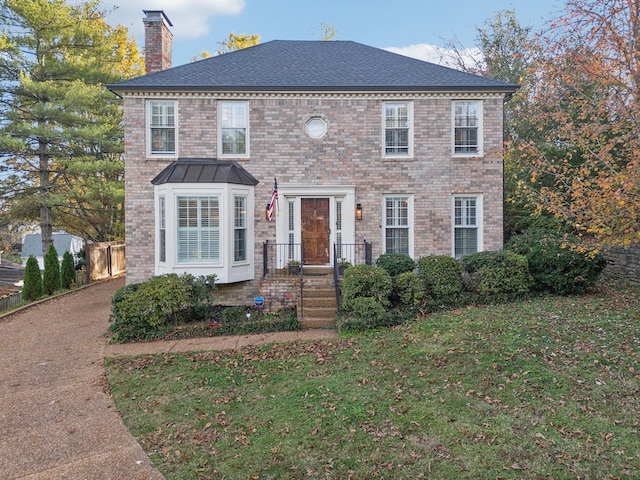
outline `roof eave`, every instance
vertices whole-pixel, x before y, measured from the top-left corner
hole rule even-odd
[[[152,92],[179,93],[208,92],[231,92],[235,93],[242,92],[254,93],[261,92],[271,93],[276,92],[303,92],[307,93],[350,92],[360,93],[365,92],[379,93],[390,92],[426,92],[435,93],[458,92],[474,92],[481,93],[485,92],[511,94],[518,90],[521,86],[513,84],[504,84],[506,85],[483,86],[377,86],[348,87],[342,86],[275,86],[271,87],[259,86],[137,86],[124,86],[120,88],[116,85],[107,85],[107,88],[119,97],[128,93]]]

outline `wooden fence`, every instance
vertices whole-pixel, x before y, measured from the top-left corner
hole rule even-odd
[[[87,275],[91,281],[104,279],[118,276],[124,274],[126,270],[125,253],[125,244],[120,242],[100,242],[88,244],[86,248]]]
[[[17,306],[23,303],[22,295],[21,291],[17,293],[0,298],[0,313],[4,312],[4,311]]]

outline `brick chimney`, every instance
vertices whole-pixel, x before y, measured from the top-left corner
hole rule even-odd
[[[145,27],[145,68],[147,74],[157,72],[172,67],[172,40],[173,36],[169,28],[174,26],[162,10],[142,10],[146,16],[143,20]]]

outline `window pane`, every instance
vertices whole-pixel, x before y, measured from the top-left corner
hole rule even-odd
[[[175,112],[175,104],[172,102],[153,102],[149,105],[151,110],[150,131],[151,153],[174,153],[176,149]]]
[[[166,262],[166,206],[165,197],[159,197],[159,262]]]
[[[177,197],[178,211],[178,262],[184,263],[193,262],[218,262],[220,258],[219,223],[219,197]]]
[[[385,200],[385,253],[402,253],[409,254],[409,199],[405,197],[387,197]]]
[[[454,107],[454,149],[455,153],[478,153],[479,149],[479,102],[475,101],[469,101],[467,102],[455,102]]]
[[[246,205],[247,201],[246,197],[234,197],[234,262],[245,261],[247,258],[246,230],[247,220]]]
[[[398,253],[409,254],[409,232],[407,228],[386,228],[386,246],[385,253]]]
[[[385,105],[385,154],[409,154],[409,131],[410,125],[408,104],[404,103],[401,104],[389,103]]]
[[[221,102],[220,107],[220,116],[221,148],[222,154],[233,155],[243,155],[247,153],[246,136],[247,136],[248,116],[247,106],[246,102]]]
[[[477,228],[455,228],[455,257],[459,258],[466,255],[478,252],[477,237]]]

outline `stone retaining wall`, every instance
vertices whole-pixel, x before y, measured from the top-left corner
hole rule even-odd
[[[604,252],[607,264],[603,273],[603,277],[640,285],[640,246],[632,246],[628,247],[612,247]]]

